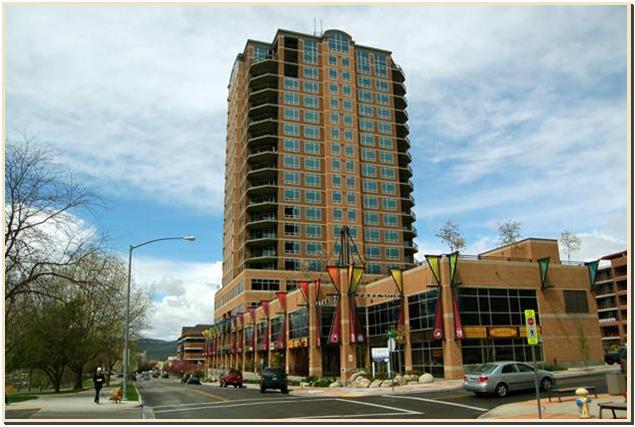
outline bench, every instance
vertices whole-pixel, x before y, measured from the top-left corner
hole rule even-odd
[[[617,410],[627,411],[627,407],[626,403],[612,402],[607,402],[605,403],[598,403],[599,409],[600,407],[599,413],[599,417],[601,420],[603,410],[611,410],[614,419],[617,418],[615,412]]]
[[[547,396],[550,403],[553,395],[558,398],[559,402],[562,402],[561,398],[561,394],[571,393],[575,393],[575,392],[579,387],[571,387],[567,388],[559,388],[548,390]],[[581,386],[584,388],[591,394],[594,394],[597,399],[598,396],[595,390],[595,386]]]

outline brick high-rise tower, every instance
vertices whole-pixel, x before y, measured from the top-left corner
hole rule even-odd
[[[244,312],[255,300],[270,299],[274,291],[292,289],[297,280],[321,273],[338,252],[340,228],[347,224],[368,274],[387,274],[391,266],[406,267],[413,265],[416,250],[411,175],[404,78],[401,68],[393,62],[390,51],[355,44],[347,33],[330,29],[318,37],[279,29],[271,43],[248,40],[244,52],[236,57],[229,84],[224,213],[223,285],[216,295],[215,320],[228,313]]]

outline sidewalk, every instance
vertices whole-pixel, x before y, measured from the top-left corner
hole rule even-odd
[[[100,404],[94,403],[94,390],[85,390],[77,393],[51,394],[47,394],[39,395],[37,399],[11,404],[5,406],[5,414],[8,411],[37,411],[36,418],[62,418],[69,416],[75,418],[75,416],[86,418],[101,418],[105,416],[109,418],[116,418],[119,413],[122,418],[129,418],[130,409],[138,408],[141,412],[141,401],[123,401],[120,403],[115,403],[109,399],[112,390],[117,386],[112,385],[103,388],[100,394]],[[11,417],[4,415],[7,419]]]
[[[480,419],[538,419],[536,399],[526,401],[501,405],[481,416]],[[583,421],[579,419],[578,410],[577,406],[575,402],[576,396],[567,396],[562,398],[562,403],[555,399],[549,402],[547,398],[541,398],[542,419],[563,419]],[[599,394],[597,399],[591,396],[592,400],[590,407],[591,420],[595,420],[599,419],[599,410],[598,403],[615,402],[623,403],[624,399],[620,396],[614,396],[606,394]],[[617,418],[626,419],[627,411],[616,411]],[[611,411],[603,411],[603,419],[612,419]]]

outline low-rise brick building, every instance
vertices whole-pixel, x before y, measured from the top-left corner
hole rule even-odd
[[[204,352],[206,339],[203,335],[203,331],[208,329],[212,325],[206,324],[198,324],[194,326],[183,326],[181,334],[177,341],[177,359],[187,362],[183,370],[187,372],[198,371],[203,370],[203,365],[205,361]]]

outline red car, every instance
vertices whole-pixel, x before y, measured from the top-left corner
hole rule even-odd
[[[233,369],[229,369],[220,375],[219,379],[220,387],[227,387],[228,385],[232,385],[235,387],[243,387],[243,380],[241,372],[237,370]]]

